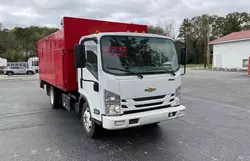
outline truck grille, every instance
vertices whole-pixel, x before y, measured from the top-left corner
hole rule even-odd
[[[162,99],[167,95],[161,95],[159,96],[148,97],[138,98],[134,98],[133,100],[137,102],[140,101],[145,101],[158,99]]]
[[[174,100],[174,94],[170,94],[168,95],[161,95],[149,97],[136,98],[126,99],[122,99],[121,103],[122,109],[124,114],[128,114],[133,113],[147,111],[159,109],[166,108],[170,107]]]
[[[160,105],[164,102],[157,102],[157,103],[143,104],[139,105],[135,105],[135,107],[140,108],[140,107],[144,107],[153,106]]]
[[[153,108],[143,109],[128,111],[124,111],[123,114],[130,114],[140,112],[144,112],[154,110],[162,109],[172,107],[169,105],[164,106],[157,107]]]

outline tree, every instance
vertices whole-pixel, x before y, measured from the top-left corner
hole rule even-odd
[[[177,35],[177,32],[176,21],[172,19],[167,20],[159,21],[157,25],[155,26],[150,25],[148,28],[148,32],[150,33],[162,35],[172,37],[174,39],[176,39]]]
[[[2,31],[4,27],[2,23],[0,21],[0,31]]]
[[[0,57],[7,58],[9,62],[10,61],[27,61],[29,57],[37,56],[36,55],[36,48],[35,43],[40,39],[58,30],[59,29],[53,28],[52,28],[32,26],[24,28],[16,27],[15,28],[11,30],[3,29],[0,33],[0,38],[1,36],[0,43]]]
[[[154,26],[150,25],[148,28],[148,33],[149,33],[155,34],[164,35],[164,29],[162,27],[158,26]]]
[[[229,34],[233,32],[241,31],[241,15],[237,12],[233,13],[231,13],[226,16],[225,20],[224,24],[225,22],[225,25],[223,25],[223,35],[225,35]]]

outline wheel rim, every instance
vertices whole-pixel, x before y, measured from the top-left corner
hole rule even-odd
[[[12,75],[12,73],[7,74],[10,75]]]
[[[87,131],[91,131],[92,125],[91,116],[90,112],[88,108],[87,107],[83,114],[83,123]]]
[[[54,103],[54,92],[52,87],[50,90],[50,101],[53,106]]]
[[[28,72],[28,75],[32,75],[32,73],[30,72]]]

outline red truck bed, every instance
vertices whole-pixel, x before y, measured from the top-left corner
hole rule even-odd
[[[37,42],[37,50],[39,61],[40,80],[48,83],[66,92],[72,91],[76,91],[78,89],[77,80],[76,69],[74,65],[74,45],[79,43],[80,37],[96,33],[96,31],[103,32],[127,32],[128,30],[132,32],[138,31],[139,32],[147,32],[147,26],[143,25],[128,24],[122,23],[94,20],[78,18],[64,17],[62,21],[63,29],[56,32],[42,39]]]

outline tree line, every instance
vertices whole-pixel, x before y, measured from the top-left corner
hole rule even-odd
[[[215,15],[207,15],[205,14],[200,16],[194,17],[191,19],[184,19],[181,26],[179,30],[179,34],[178,38],[183,41],[187,43],[188,53],[188,63],[192,63],[199,64],[204,63],[206,68],[206,64],[210,64],[212,59],[212,55],[213,51],[211,46],[208,45],[209,41],[211,41],[231,33],[250,29],[250,13],[242,12],[243,13],[236,12],[230,13],[223,17]]]
[[[242,31],[246,30],[250,30],[250,13],[242,12],[243,13],[236,12],[228,14],[224,17],[216,15],[212,15],[202,14],[204,15],[194,17],[190,19],[184,19],[179,29],[178,35],[172,27],[177,26],[172,23],[165,23],[165,25],[149,26],[149,32],[165,35],[171,36],[174,40],[179,41],[186,43],[187,47],[188,55],[188,60],[187,60],[189,64],[203,64],[204,62],[204,67],[212,63],[212,56],[213,52],[212,47],[207,44],[211,41],[231,33],[234,32]],[[180,51],[181,46],[176,42],[177,50]],[[174,36],[179,35],[176,37]]]
[[[42,38],[58,30],[57,28],[40,27],[34,26],[23,28],[19,27],[15,27],[15,28],[10,30],[3,27],[3,24],[0,24],[0,57],[2,58],[6,58],[9,62],[26,61],[31,57],[37,56],[36,51],[36,47],[35,43]]]
[[[250,30],[250,13],[242,12],[243,13],[235,12],[234,13],[230,13],[223,17],[216,15],[209,15],[205,14],[188,19],[184,19],[179,29],[176,24],[175,20],[171,20],[161,21],[155,26],[149,25],[148,32],[172,37],[176,42],[177,51],[181,51],[180,50],[182,46],[176,41],[180,41],[187,44],[188,58],[188,63],[196,64],[200,64],[202,63],[206,64],[211,62],[212,54],[213,52],[211,46],[208,45],[208,42],[231,33],[244,30]],[[58,30],[57,28],[40,27],[34,26],[24,28],[16,27],[10,30],[3,27],[4,24],[0,24],[0,58],[6,58],[10,61],[27,61],[28,58],[32,56],[36,56],[36,52],[35,45],[36,41]]]

